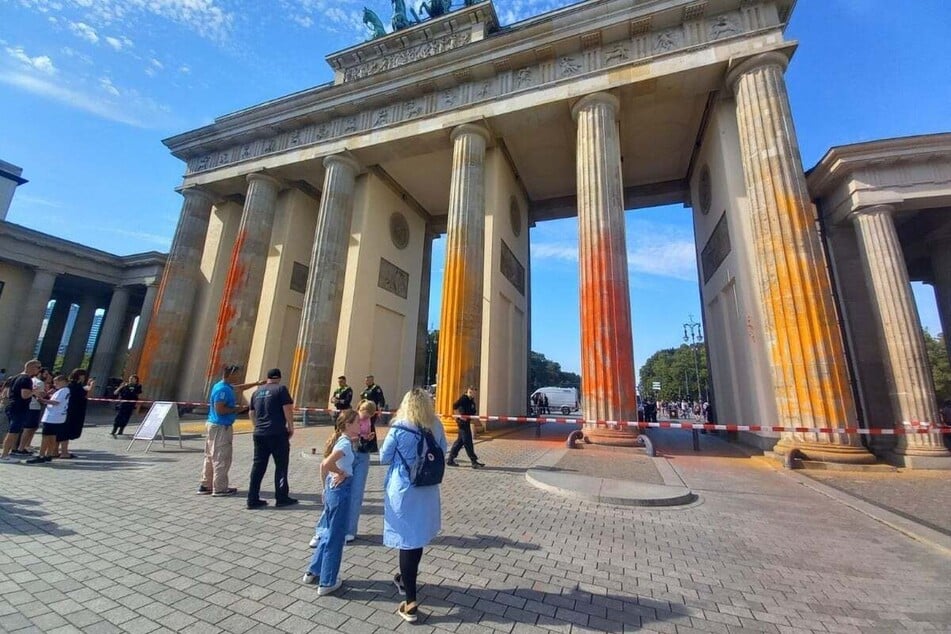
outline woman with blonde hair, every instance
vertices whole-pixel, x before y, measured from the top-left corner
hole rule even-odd
[[[441,512],[439,486],[414,486],[410,479],[410,470],[418,459],[417,452],[421,431],[429,431],[445,454],[447,443],[442,424],[436,416],[431,396],[423,388],[413,388],[404,396],[380,451],[380,463],[390,465],[384,481],[384,545],[399,549],[400,572],[394,577],[394,583],[405,596],[398,609],[399,615],[408,622],[417,622],[417,575],[424,547],[439,533],[441,526]]]
[[[302,580],[306,584],[318,584],[318,595],[322,596],[333,593],[342,586],[339,576],[350,502],[354,455],[354,444],[359,433],[359,424],[357,413],[352,410],[343,410],[337,418],[334,434],[327,441],[319,474],[324,483],[323,501],[324,508],[316,527],[318,542],[309,567]]]

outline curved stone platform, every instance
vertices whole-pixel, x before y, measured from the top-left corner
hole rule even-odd
[[[676,506],[688,504],[697,501],[697,497],[688,487],[651,484],[594,477],[542,469],[529,469],[526,474],[527,481],[534,486],[566,497],[607,504],[634,506]]]

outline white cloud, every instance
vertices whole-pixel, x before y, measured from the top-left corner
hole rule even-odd
[[[627,223],[628,268],[632,274],[646,274],[694,282],[698,279],[695,250],[692,233],[679,226],[633,220]],[[535,235],[539,238],[532,246],[531,252],[533,259],[567,262],[577,262],[579,257],[577,241],[570,242],[554,237],[558,233],[539,232]],[[564,224],[558,224],[556,231],[562,231],[566,228]],[[548,235],[554,236],[548,239]]]
[[[54,75],[57,71],[51,58],[47,55],[43,55],[32,57],[28,55],[22,47],[6,47],[5,49],[8,55],[22,64],[43,74],[48,75]]]
[[[93,44],[97,44],[99,41],[99,36],[94,28],[83,22],[71,22],[69,26],[71,31],[78,37],[87,41]]]
[[[84,111],[110,121],[141,128],[165,128],[177,126],[177,121],[172,123],[168,108],[145,97],[133,90],[123,91],[116,87],[108,79],[108,85],[99,80],[99,89],[94,91],[89,87],[73,87],[62,81],[55,81],[32,74],[0,70],[0,82],[30,93],[78,110]],[[102,95],[103,88],[109,95],[109,99]]]
[[[111,79],[107,77],[103,77],[99,79],[99,83],[103,90],[112,96],[117,97],[121,94],[117,87],[113,84]]]
[[[187,65],[184,65],[180,66],[179,71],[182,74],[186,74],[186,75],[191,73],[191,68]]]
[[[124,49],[132,48],[133,44],[132,40],[125,36],[116,37],[112,36],[106,36],[105,39],[106,43],[116,51],[121,51]]]

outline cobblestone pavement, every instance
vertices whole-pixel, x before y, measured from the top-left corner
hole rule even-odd
[[[837,473],[821,471],[801,471],[800,473],[839,490],[918,522],[951,536],[951,473],[944,471],[902,470],[893,473],[869,472],[849,472]]]
[[[443,534],[425,551],[421,573],[422,622],[411,626],[396,616],[396,553],[380,545],[383,466],[372,466],[360,539],[345,550],[340,596],[317,597],[314,588],[297,583],[311,552],[307,543],[320,508],[316,460],[301,455],[324,439],[327,428],[301,430],[293,439],[291,491],[303,504],[287,509],[245,510],[243,498],[212,498],[194,495],[201,458],[199,439],[143,454],[143,445],[126,454],[127,441],[113,441],[103,427],[89,429],[74,448],[80,459],[39,466],[0,464],[0,631],[111,632],[388,632],[392,631],[509,632],[858,632],[947,631],[951,625],[951,560],[795,482],[758,460],[747,459],[716,438],[704,436],[700,455],[689,452],[689,434],[654,436],[656,443],[688,485],[701,495],[699,503],[674,509],[610,507],[553,496],[527,484],[523,474],[546,450],[562,446],[566,434],[548,426],[540,440],[529,429],[478,444],[486,470],[449,469],[443,487]],[[251,438],[237,436],[232,484],[245,489],[250,465]]]

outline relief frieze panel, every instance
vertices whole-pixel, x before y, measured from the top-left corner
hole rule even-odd
[[[509,68],[508,63],[497,63],[495,76],[469,80],[451,88],[430,88],[428,93],[391,104],[377,103],[356,114],[344,115],[279,134],[192,158],[188,161],[187,174],[193,174],[274,153],[329,141],[496,99],[521,91],[536,89],[557,82],[569,80],[616,66],[628,64],[709,42],[737,36],[766,26],[758,13],[742,10],[706,17],[694,22],[658,31],[632,32],[628,39],[602,43],[577,53],[565,54],[529,65]],[[469,32],[446,36],[396,54],[393,68],[464,45],[469,42]],[[374,61],[346,70],[369,75]]]
[[[394,52],[386,56],[371,60],[346,69],[344,73],[344,82],[354,81],[403,66],[416,61],[437,55],[459,47],[469,43],[472,37],[470,31],[463,31],[434,39],[416,46]]]

